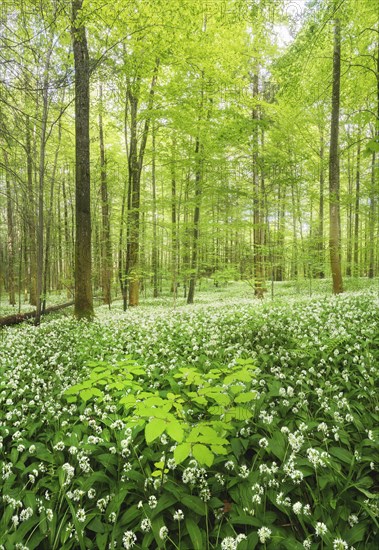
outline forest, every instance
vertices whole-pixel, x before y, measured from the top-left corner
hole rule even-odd
[[[174,549],[179,550],[364,550],[377,550],[379,539],[379,0],[4,0],[0,12],[0,550]]]

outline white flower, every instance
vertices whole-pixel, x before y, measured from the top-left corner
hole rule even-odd
[[[356,514],[351,514],[348,518],[348,522],[350,526],[351,527],[352,527],[359,522],[358,517]]]
[[[142,531],[147,533],[148,532],[151,530],[151,523],[150,519],[146,518],[141,521],[141,529]]]
[[[124,533],[122,541],[123,543],[123,547],[127,550],[131,549],[134,546],[137,539],[136,534],[135,536],[134,532],[129,530]]]
[[[184,518],[184,514],[182,510],[180,509],[178,509],[173,515],[173,519],[179,521],[183,520]]]
[[[265,438],[261,438],[259,441],[259,446],[262,448],[266,448],[268,445],[268,440]]]
[[[79,508],[76,514],[76,517],[79,522],[84,522],[86,519],[86,514],[84,509],[83,508]]]
[[[349,547],[347,542],[340,538],[336,538],[333,542],[333,550],[348,550]]]
[[[301,502],[297,501],[299,502],[294,503],[292,509],[293,507],[293,512],[297,515],[301,513],[302,509],[302,505]]]
[[[263,544],[268,540],[270,539],[272,532],[270,529],[264,526],[259,529],[258,530],[258,536],[261,543]]]
[[[237,546],[235,539],[232,537],[227,537],[223,539],[221,543],[221,550],[236,550]]]
[[[168,528],[165,526],[164,525],[161,529],[160,527],[159,536],[161,540],[165,540],[167,538],[168,534]]]
[[[316,524],[315,531],[316,536],[322,536],[326,534],[328,530],[326,525],[324,523],[320,522],[319,522]]]
[[[29,507],[21,511],[20,515],[20,519],[21,521],[25,521],[29,519],[33,515],[33,511],[32,508]]]
[[[148,500],[148,504],[151,509],[154,509],[157,505],[157,498],[153,495],[151,496],[150,496]]]

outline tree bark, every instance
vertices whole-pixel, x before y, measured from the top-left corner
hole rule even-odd
[[[195,204],[193,222],[192,247],[191,262],[191,270],[187,300],[187,304],[193,304],[194,300],[195,289],[197,274],[197,266],[199,231],[200,212],[202,192],[202,147],[199,138],[196,138],[195,154],[197,166],[195,177]]]
[[[325,261],[324,254],[324,185],[325,181],[324,168],[324,138],[322,129],[320,126],[320,153],[319,151],[320,159],[319,186],[319,216],[318,239],[318,261],[319,265],[318,274],[318,278],[322,279],[325,277],[324,266]]]
[[[356,171],[356,182],[355,195],[354,230],[354,238],[353,273],[355,277],[359,276],[359,216],[360,194],[360,158],[361,154],[360,135],[359,131],[358,136]]]
[[[101,239],[101,281],[103,297],[103,303],[110,307],[111,303],[111,288],[112,266],[112,251],[110,231],[109,196],[108,192],[107,173],[104,141],[103,120],[103,101],[102,86],[100,83],[99,93],[100,97],[99,114],[99,133],[100,155],[101,185],[101,208],[102,216]]]
[[[153,283],[153,297],[158,297],[158,251],[157,228],[157,210],[156,187],[156,141],[155,126],[153,123],[152,130],[152,200],[153,198],[152,204],[153,212],[152,210],[153,224],[152,231],[153,231],[152,254],[152,261]]]
[[[4,148],[3,156],[4,155],[5,174],[6,182],[7,213],[7,229],[8,247],[7,245],[8,253],[7,255],[8,259],[8,282],[9,304],[13,306],[16,306],[15,287],[15,238],[14,213],[12,198],[12,191],[8,168],[8,155],[6,150]]]
[[[75,249],[75,315],[78,319],[85,318],[90,319],[94,316],[92,287],[91,234],[90,191],[90,150],[89,127],[89,112],[90,108],[89,97],[89,59],[85,28],[83,25],[77,26],[77,18],[82,7],[83,0],[72,0],[72,34],[75,68],[75,139],[76,186],[76,221],[75,228],[76,232]]]
[[[333,70],[332,103],[330,143],[329,168],[329,197],[330,201],[329,212],[330,223],[329,238],[330,259],[333,285],[333,294],[343,293],[343,285],[341,267],[340,223],[340,175],[339,152],[339,145],[338,141],[339,135],[340,90],[341,41],[340,30],[340,22],[337,18],[335,22],[334,37]]]
[[[10,326],[21,323],[29,319],[35,318],[37,312],[36,310],[22,314],[20,313],[16,315],[12,315],[4,317],[0,317],[0,327],[5,326]],[[51,313],[74,305],[74,301],[73,301],[62,304],[48,307],[44,310],[43,314]]]
[[[158,76],[159,62],[157,58],[149,91],[149,96],[147,110],[147,115],[142,133],[141,143],[138,151],[137,123],[138,107],[138,98],[129,86],[128,94],[128,98],[130,106],[131,126],[130,130],[129,165],[128,218],[127,254],[126,263],[126,273],[128,281],[129,291],[129,307],[139,306],[139,264],[140,230],[139,226],[140,220],[140,186],[144,157],[149,130],[151,117],[151,111],[153,107],[155,88]]]

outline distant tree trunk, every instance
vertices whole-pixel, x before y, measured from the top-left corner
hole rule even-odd
[[[38,212],[37,235],[37,268],[36,291],[36,307],[35,326],[40,323],[43,295],[42,297],[43,285],[44,259],[44,193],[45,171],[45,162],[46,140],[49,100],[49,82],[50,60],[52,52],[52,44],[47,55],[43,86],[43,103],[39,161],[39,169],[38,173],[39,177],[38,194]]]
[[[8,247],[7,245],[8,253],[8,285],[9,301],[10,305],[14,306],[16,305],[15,286],[15,230],[14,221],[11,182],[10,182],[8,166],[8,155],[6,150],[4,148],[4,160],[5,170],[6,186],[7,208],[7,229]]]
[[[173,137],[172,144],[171,174],[171,275],[172,279],[171,286],[171,291],[176,298],[177,292],[178,264],[178,247],[177,224],[177,215],[176,210],[177,206],[176,189],[176,153],[175,155],[176,147],[175,137]]]
[[[66,180],[66,173],[62,177],[62,192],[63,204],[64,226],[65,253],[65,276],[67,288],[67,297],[72,295],[68,284],[71,279],[72,275],[72,244],[70,236],[70,232],[69,215],[67,203]]]
[[[153,219],[153,227],[152,258],[153,284],[153,297],[158,297],[158,253],[157,220],[157,210],[156,187],[156,132],[154,123],[152,129],[152,189],[153,209],[152,213]]]
[[[375,153],[372,154],[371,173],[371,188],[370,199],[369,222],[369,261],[368,276],[371,280],[374,276],[375,270],[375,215],[376,211],[375,190]],[[379,115],[378,118],[379,121]]]
[[[338,142],[339,132],[340,91],[340,55],[341,49],[340,22],[337,18],[335,22],[334,37],[333,70],[332,105],[330,143],[329,168],[330,221],[329,242],[331,268],[333,284],[333,293],[337,294],[343,292],[343,287],[341,267],[340,225],[340,200],[339,195],[340,181],[339,158],[339,146]]]
[[[253,135],[253,144],[252,161],[254,208],[253,220],[254,224],[254,229],[253,233],[254,237],[254,293],[257,298],[263,298],[263,290],[264,274],[263,261],[262,240],[263,224],[261,186],[261,182],[259,174],[259,133],[258,129],[259,117],[258,107],[254,107],[252,113],[253,127],[252,131]],[[258,71],[253,76],[253,97],[257,101],[259,90],[259,82]]]
[[[324,256],[324,184],[325,180],[324,169],[324,138],[322,128],[320,128],[320,161],[319,184],[319,217],[318,240],[318,252],[319,250],[318,259],[319,266],[318,273],[318,278],[322,279],[325,277],[324,266],[325,259]]]
[[[192,244],[191,265],[191,269],[187,300],[187,304],[193,304],[194,300],[195,288],[196,283],[198,262],[197,263],[198,253],[199,229],[200,214],[202,191],[202,171],[203,167],[202,158],[202,148],[198,136],[196,139],[195,154],[196,160],[195,189],[195,204],[193,222]]]
[[[44,270],[43,277],[43,296],[42,311],[44,312],[46,308],[47,281],[51,250],[51,230],[53,214],[54,196],[54,191],[58,159],[59,151],[60,147],[62,130],[61,118],[59,122],[58,133],[58,144],[55,153],[54,162],[51,179],[50,186],[50,194],[49,199],[48,214],[46,226],[45,260]]]
[[[359,276],[359,215],[360,193],[360,158],[361,154],[360,133],[358,135],[356,174],[355,202],[354,231],[354,240],[353,273],[355,277]]]
[[[128,208],[128,227],[127,250],[127,272],[129,292],[129,307],[137,306],[139,302],[139,278],[138,274],[139,238],[140,198],[140,176],[138,160],[137,121],[138,100],[130,91],[129,96],[129,100],[131,111],[130,145],[129,166]]]
[[[108,192],[107,173],[104,141],[103,120],[103,99],[102,86],[100,83],[99,96],[100,94],[99,117],[99,133],[100,155],[101,185],[101,209],[102,215],[101,238],[101,282],[103,298],[103,303],[110,307],[111,303],[111,288],[112,266],[112,251],[110,231],[109,197]]]
[[[90,163],[89,112],[90,108],[89,97],[89,60],[85,29],[83,25],[77,26],[77,18],[82,8],[83,0],[72,0],[72,34],[75,68],[75,133],[76,193],[76,221],[75,228],[76,232],[75,249],[75,315],[78,319],[85,318],[90,319],[94,316],[92,291],[91,240],[90,188]]]
[[[26,119],[26,140],[27,174],[27,181],[28,203],[26,210],[27,224],[27,232],[29,256],[29,301],[31,305],[36,305],[36,275],[37,269],[36,246],[36,234],[35,211],[35,201],[33,183],[33,158],[31,144],[30,118],[27,114]]]
[[[350,200],[347,206],[347,234],[346,267],[346,275],[350,278],[352,271],[353,245],[352,221],[353,213],[353,206]],[[351,198],[353,195],[353,185],[352,168],[350,148],[349,146],[347,157],[347,162],[348,196]]]
[[[144,157],[149,130],[151,114],[154,100],[155,87],[157,80],[159,65],[159,60],[157,58],[150,87],[147,111],[147,115],[142,133],[141,143],[138,151],[137,123],[138,105],[138,99],[134,92],[129,87],[128,94],[130,109],[131,123],[130,132],[129,163],[129,179],[128,224],[126,270],[129,288],[129,307],[139,306],[139,263],[140,231],[139,225],[140,219],[140,186]]]
[[[370,236],[370,243],[369,262],[368,277],[373,279],[375,270],[375,243],[374,241],[375,225],[376,197],[375,188],[378,184],[378,170],[376,166],[376,159],[379,159],[379,153],[375,154],[375,151],[372,156],[371,188],[370,205],[370,228],[369,232]],[[378,22],[377,31],[377,38],[378,36],[377,44],[376,59],[377,63],[376,72],[377,85],[376,102],[377,112],[376,123],[374,131],[377,143],[379,143],[379,24]]]

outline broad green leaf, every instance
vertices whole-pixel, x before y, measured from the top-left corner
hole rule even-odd
[[[184,436],[184,431],[182,426],[179,422],[175,421],[173,422],[168,422],[166,425],[166,431],[169,436],[180,444],[183,440]]]
[[[158,418],[154,418],[146,424],[145,429],[145,439],[148,445],[156,439],[165,431],[167,425],[162,419]]]
[[[188,517],[187,517],[185,521],[186,526],[191,540],[193,550],[203,550],[204,546],[203,544],[203,540],[201,531],[196,523],[192,518]]]
[[[209,468],[213,463],[214,459],[214,454],[210,451],[208,447],[202,444],[195,444],[192,449],[192,453],[195,459],[202,465],[206,464]]]
[[[179,445],[174,449],[174,458],[176,463],[179,464],[185,460],[190,454],[191,450],[191,446],[190,443],[183,443]]]

